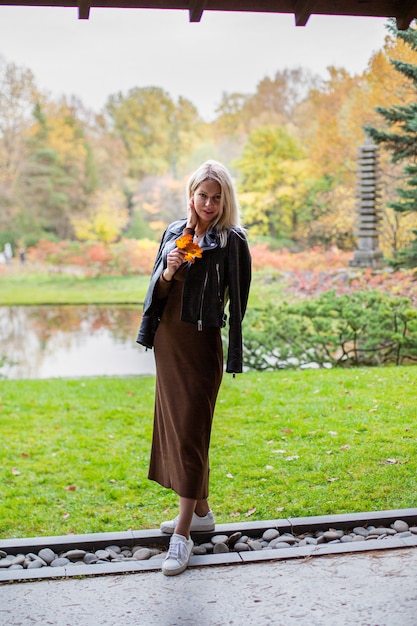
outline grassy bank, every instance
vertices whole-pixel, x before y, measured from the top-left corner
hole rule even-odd
[[[143,302],[149,281],[149,276],[106,276],[95,278],[76,277],[66,274],[43,272],[19,272],[4,274],[0,277],[0,305],[58,304],[99,304],[103,303],[116,304],[135,303]]]
[[[401,368],[250,373],[233,378],[225,376],[216,411],[211,450],[211,504],[218,522],[375,510],[416,506],[415,485],[417,462],[415,453],[417,434],[415,403],[417,384],[417,367]],[[2,435],[0,472],[2,496],[0,515],[0,534],[2,538],[41,535],[111,531],[157,527],[161,520],[176,514],[176,496],[146,479],[152,424],[154,378],[104,378],[76,380],[0,381]]]
[[[132,304],[143,303],[149,282],[149,276],[105,276],[94,278],[77,277],[62,273],[36,272],[19,270],[7,273],[3,273],[0,277],[0,305],[63,304]],[[274,298],[282,293],[282,283],[278,281],[271,281],[265,272],[254,274],[250,297],[250,305],[257,305],[264,303],[265,299]]]

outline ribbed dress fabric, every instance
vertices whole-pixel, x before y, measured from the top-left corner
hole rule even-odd
[[[154,423],[150,464],[148,477],[183,497],[195,499],[208,498],[209,466],[209,446],[214,410],[223,372],[223,355],[220,329],[207,327],[199,331],[196,325],[180,321],[184,274],[178,271],[170,284],[159,283],[159,296],[168,293],[167,301],[155,336],[154,349],[156,365],[156,385]]]

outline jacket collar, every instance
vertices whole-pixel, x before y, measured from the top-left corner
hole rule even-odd
[[[212,226],[204,236],[200,242],[200,247],[204,250],[213,249],[219,245],[219,241],[218,236],[215,229]],[[187,220],[179,220],[172,223],[168,228],[169,233],[177,237],[181,236]]]

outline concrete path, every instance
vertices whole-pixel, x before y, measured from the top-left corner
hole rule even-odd
[[[293,560],[191,568],[178,577],[167,578],[159,572],[151,572],[83,578],[72,578],[13,583],[0,586],[0,626],[229,626],[300,626],[417,626],[417,547],[392,550],[314,557]]]

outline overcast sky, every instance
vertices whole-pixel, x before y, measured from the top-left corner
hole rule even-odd
[[[212,118],[223,92],[253,93],[258,82],[267,75],[272,77],[277,70],[301,66],[326,77],[329,64],[344,67],[352,74],[364,70],[372,54],[382,47],[386,32],[384,19],[376,18],[312,16],[306,27],[295,27],[293,15],[205,12],[200,23],[188,23],[188,11],[171,11],[130,9],[91,9],[89,21],[78,20],[76,8],[9,7],[0,6],[0,55],[4,60],[33,70],[38,87],[54,96],[77,95],[86,106],[98,112],[102,109],[109,95],[120,91],[125,94],[133,87],[159,86],[163,88],[175,99],[181,95],[191,100],[206,119]]]

